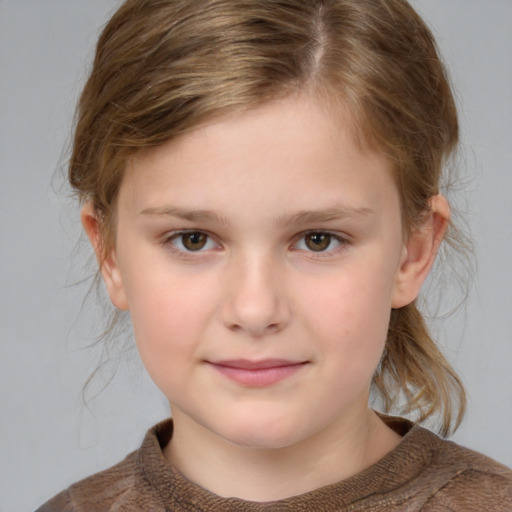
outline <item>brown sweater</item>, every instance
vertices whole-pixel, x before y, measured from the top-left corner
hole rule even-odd
[[[124,512],[247,511],[251,512],[280,511],[284,512],[379,511],[469,512],[473,511],[512,512],[512,471],[489,458],[440,438],[428,430],[401,419],[385,418],[390,427],[403,436],[401,443],[391,452],[378,462],[364,471],[346,480],[295,497],[273,502],[259,503],[218,496],[185,479],[164,458],[162,449],[172,437],[172,422],[168,420],[149,430],[140,449],[128,455],[125,460],[113,467],[77,483],[42,506],[37,512]]]

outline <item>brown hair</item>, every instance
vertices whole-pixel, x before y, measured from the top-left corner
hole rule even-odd
[[[206,0],[194,3],[188,0],[127,0],[109,21],[99,39],[93,68],[79,102],[73,149],[69,169],[69,180],[81,199],[92,204],[102,224],[104,256],[115,244],[115,214],[116,198],[128,158],[137,151],[155,146],[193,130],[216,115],[248,108],[295,92],[306,91],[334,102],[342,102],[353,116],[357,140],[382,150],[392,162],[400,197],[405,234],[418,225],[427,209],[429,198],[438,193],[441,171],[458,142],[458,122],[453,96],[431,32],[406,0]],[[460,381],[431,338],[415,303],[392,311],[387,344],[373,382],[383,398],[386,410],[394,406],[400,394],[407,398],[406,410],[420,411],[420,421],[440,412],[442,416],[441,433],[446,434],[461,421],[465,405],[465,393]]]

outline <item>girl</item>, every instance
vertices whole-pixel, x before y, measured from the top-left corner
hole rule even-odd
[[[459,379],[434,344],[414,303],[444,237],[450,235],[450,207],[438,188],[443,168],[458,140],[457,116],[451,91],[429,30],[405,0],[208,0],[201,2],[174,0],[127,0],[113,16],[99,39],[93,70],[80,99],[69,178],[82,203],[82,223],[95,251],[113,306],[130,312],[138,350],[150,375],[169,401],[173,417],[150,430],[140,448],[115,467],[77,483],[41,507],[39,511],[144,510],[295,510],[328,511],[355,510],[512,510],[512,472],[494,461],[449,442],[407,420],[376,413],[368,405],[371,388],[381,394],[386,411],[405,401],[404,410],[417,412],[419,423],[438,415],[443,436],[460,424],[466,399]]]

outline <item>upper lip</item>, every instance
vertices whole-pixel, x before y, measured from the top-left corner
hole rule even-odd
[[[228,367],[239,369],[252,370],[275,368],[287,366],[292,366],[304,364],[308,361],[297,361],[281,359],[247,360],[249,359],[232,359],[230,360],[226,360],[212,361],[211,364]]]

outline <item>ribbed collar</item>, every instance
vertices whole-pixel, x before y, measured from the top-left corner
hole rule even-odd
[[[148,431],[139,451],[138,464],[141,471],[159,495],[169,510],[194,510],[207,512],[216,511],[280,512],[289,511],[321,511],[342,510],[352,505],[351,510],[364,510],[366,506],[379,504],[388,505],[412,497],[419,488],[431,487],[428,481],[421,483],[422,479],[428,480],[429,472],[425,470],[433,461],[443,441],[433,433],[404,419],[383,416],[384,421],[403,438],[396,448],[379,461],[365,470],[343,481],[300,495],[277,501],[261,503],[247,501],[236,498],[224,498],[210,492],[184,478],[164,457],[162,450],[172,437],[173,425],[171,420],[167,420],[157,425]]]

